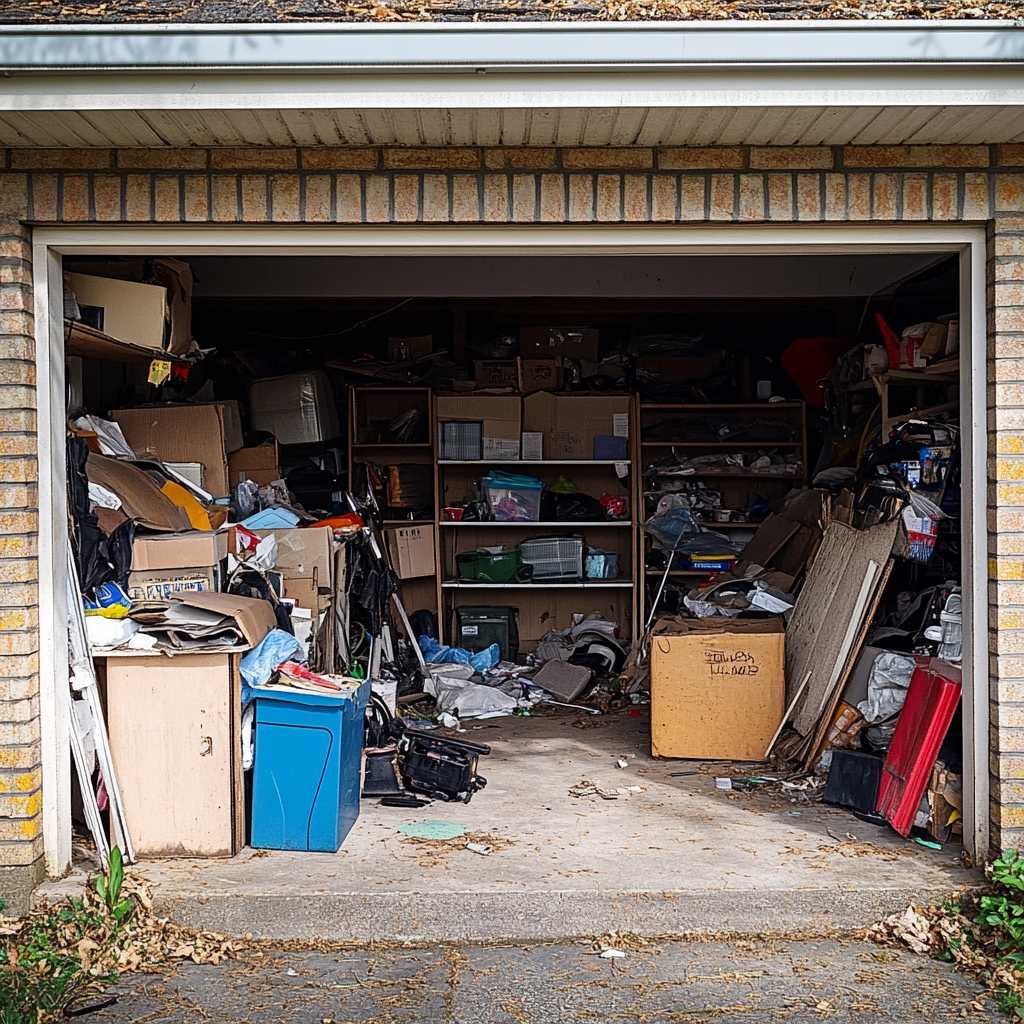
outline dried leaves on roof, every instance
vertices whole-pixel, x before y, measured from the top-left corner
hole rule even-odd
[[[644,20],[679,21],[703,20],[926,19],[1024,19],[1024,0],[354,0],[136,0],[6,0],[0,7],[0,23],[110,22],[251,23],[310,21],[531,21],[589,20],[608,21]]]

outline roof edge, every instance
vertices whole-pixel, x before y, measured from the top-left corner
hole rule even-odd
[[[1004,66],[1024,63],[1024,21],[999,20],[623,22],[531,22],[301,23],[0,25],[0,72],[250,71],[452,71],[671,68],[920,65]]]

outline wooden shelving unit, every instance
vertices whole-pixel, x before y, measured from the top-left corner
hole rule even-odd
[[[776,450],[797,455],[800,461],[799,473],[761,472],[747,468],[701,469],[672,479],[705,483],[722,493],[722,507],[735,510],[749,507],[750,499],[759,494],[766,500],[782,497],[790,487],[806,485],[807,477],[806,413],[803,401],[724,404],[642,403],[638,406],[636,435],[639,454],[637,478],[636,514],[641,525],[653,512],[659,495],[669,490],[648,489],[648,475],[652,465],[677,449],[685,459],[703,455],[744,454]],[[637,570],[637,597],[640,620],[645,623],[650,613],[651,589],[659,583],[664,570],[647,568],[647,556],[652,546],[648,535],[638,527]],[[702,436],[709,419],[738,422],[764,422],[764,434],[777,433],[776,439],[754,433],[725,440]],[[725,522],[703,522],[706,529],[727,533],[756,530],[758,523],[744,519]],[[694,584],[713,575],[711,571],[674,567],[669,577]]]
[[[549,458],[534,460],[437,459],[438,576],[437,595],[442,640],[450,639],[455,608],[462,605],[491,604],[519,608],[520,651],[530,650],[547,631],[569,626],[572,612],[597,612],[620,623],[623,638],[635,643],[637,638],[636,552],[637,548],[636,425],[636,399],[629,396],[630,443],[626,459],[569,459]],[[499,522],[441,521],[441,508],[475,497],[476,483],[491,469],[531,475],[550,485],[562,475],[570,477],[581,492],[598,497],[604,492],[627,497],[629,514],[626,520]],[[457,579],[456,554],[480,547],[513,546],[524,539],[546,535],[583,535],[585,545],[618,553],[621,574],[614,580],[560,580],[498,584]],[[615,469],[624,465],[630,472],[623,481]],[[434,423],[439,421],[435,399]]]
[[[422,608],[436,611],[438,607],[437,571],[436,472],[434,445],[433,403],[431,389],[423,387],[382,386],[353,386],[348,389],[349,430],[348,459],[348,486],[357,494],[365,491],[365,465],[370,464],[386,465],[406,463],[427,467],[433,484],[422,511],[430,514],[413,519],[385,517],[383,521],[385,528],[408,526],[429,527],[433,533],[435,554],[434,571],[430,574],[400,581],[400,592],[403,603],[409,613]],[[413,440],[399,441],[381,437],[387,422],[410,409],[422,411],[422,427]]]

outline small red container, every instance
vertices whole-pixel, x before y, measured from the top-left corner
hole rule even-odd
[[[464,508],[450,506],[442,508],[442,519],[449,522],[453,521],[457,522],[463,520]]]
[[[921,658],[913,673],[905,704],[900,714],[884,765],[878,793],[877,811],[890,822],[896,832],[905,837],[910,833],[920,801],[926,789],[939,751],[960,701],[962,686],[960,669],[936,658]]]

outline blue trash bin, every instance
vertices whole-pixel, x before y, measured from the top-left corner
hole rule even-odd
[[[336,852],[355,822],[359,813],[361,765],[365,709],[371,692],[368,681],[338,697],[304,690],[254,689],[255,709],[251,846],[258,848]]]

